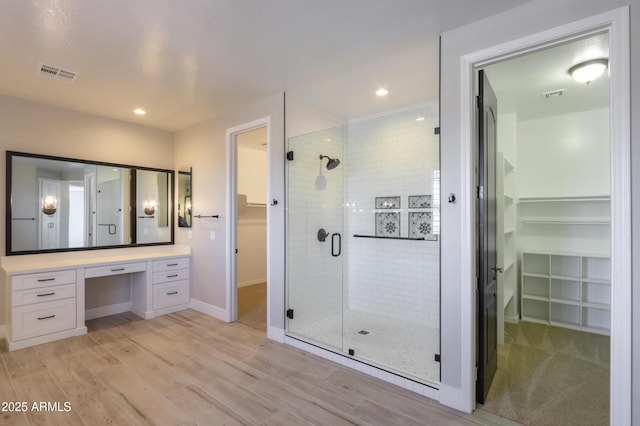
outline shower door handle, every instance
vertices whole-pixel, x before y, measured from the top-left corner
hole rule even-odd
[[[339,233],[333,233],[331,236],[331,253],[333,257],[337,257],[341,255],[341,234]],[[336,243],[336,236],[337,238],[337,246]],[[337,247],[337,253],[336,250],[336,245]]]

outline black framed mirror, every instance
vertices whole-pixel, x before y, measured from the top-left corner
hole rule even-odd
[[[192,168],[187,171],[178,170],[178,226],[185,228],[192,228]]]
[[[6,157],[6,255],[31,254],[36,253],[166,244],[174,244],[173,215],[174,172],[169,170],[8,151]]]

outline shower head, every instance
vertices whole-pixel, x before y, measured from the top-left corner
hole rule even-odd
[[[320,155],[320,159],[326,158],[329,160],[328,161],[326,166],[328,170],[331,170],[335,168],[340,164],[340,160],[337,158],[333,159],[328,156],[324,155]]]

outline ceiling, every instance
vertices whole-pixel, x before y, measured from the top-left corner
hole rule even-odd
[[[522,4],[528,0],[286,0],[93,0],[3,0],[0,26],[3,35],[0,39],[0,93],[7,95],[173,131],[183,128],[229,110],[283,91],[305,98],[347,118],[360,116],[438,98],[438,35],[443,32]],[[37,72],[41,63],[79,73],[77,80],[72,83],[42,76]],[[387,86],[391,93],[384,99],[376,99],[372,92],[380,86]],[[142,107],[148,112],[144,117],[133,116],[132,109]]]
[[[589,60],[609,57],[609,42],[607,33],[589,37],[532,53],[485,67],[490,83],[497,97],[499,114],[503,114],[517,112],[519,120],[525,120],[608,107],[609,103],[609,89],[610,79],[607,71],[598,79],[588,84],[575,82],[568,72],[569,68],[576,64]],[[543,93],[561,89],[565,89],[564,95],[546,99]]]

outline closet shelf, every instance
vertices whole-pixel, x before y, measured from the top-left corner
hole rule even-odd
[[[561,225],[609,225],[611,221],[607,218],[599,218],[595,217],[585,218],[569,218],[571,217],[564,218],[542,217],[522,217],[520,222],[527,224],[538,224]]]
[[[504,298],[504,308],[506,308],[509,303],[514,297],[514,291],[511,289],[505,289]]]
[[[525,203],[548,202],[570,202],[599,201],[606,202],[610,201],[610,197],[606,195],[599,196],[592,196],[570,197],[520,197],[519,200],[520,203]]]

